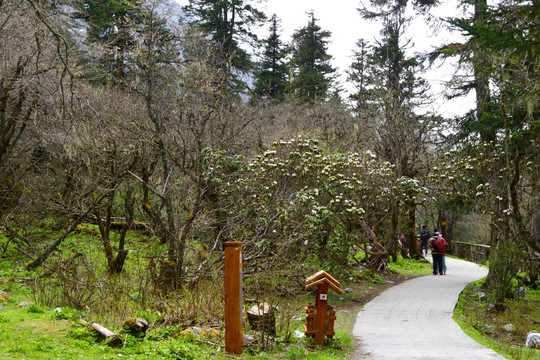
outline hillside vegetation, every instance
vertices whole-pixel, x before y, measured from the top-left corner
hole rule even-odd
[[[343,92],[328,46],[332,34],[321,27],[315,11],[310,11],[290,40],[281,38],[278,14],[265,14],[257,0],[191,0],[183,7],[166,0],[4,0],[0,2],[0,228],[1,286],[7,304],[0,317],[10,330],[0,333],[11,340],[9,354],[27,347],[14,335],[52,326],[50,334],[38,334],[34,347],[63,347],[49,339],[68,339],[91,352],[97,343],[88,336],[85,320],[118,330],[124,320],[140,316],[150,323],[148,338],[122,337],[125,347],[137,356],[149,350],[170,358],[199,346],[211,353],[221,351],[211,334],[175,343],[171,336],[191,326],[221,330],[223,325],[222,292],[224,245],[229,240],[242,242],[245,302],[266,302],[280,306],[279,341],[261,334],[257,350],[293,341],[298,324],[290,320],[303,311],[294,298],[303,293],[304,279],[322,268],[349,286],[380,282],[403,257],[412,268],[426,265],[415,240],[423,224],[431,231],[438,229],[450,244],[457,240],[490,245],[489,275],[482,287],[497,313],[507,312],[520,286],[535,290],[540,284],[539,128],[539,5],[531,1],[463,1],[463,16],[444,20],[428,15],[438,2],[385,1],[362,5],[357,16],[381,26],[376,40],[359,39],[347,75],[349,94]],[[440,99],[474,95],[474,107],[463,117],[451,117],[434,109],[424,68],[442,64],[452,57],[460,65]],[[462,41],[440,45],[428,54],[412,53],[406,31],[411,14],[459,35]],[[269,35],[260,40],[253,30],[267,24]],[[31,308],[17,308],[19,301],[31,300]],[[303,357],[302,349],[289,357]],[[408,252],[401,244],[408,239]]]

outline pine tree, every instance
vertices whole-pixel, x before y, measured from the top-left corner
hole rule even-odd
[[[258,66],[258,70],[255,79],[255,86],[253,92],[257,97],[268,97],[282,100],[284,97],[285,89],[287,84],[288,68],[285,59],[287,55],[287,50],[284,45],[279,36],[279,21],[275,13],[270,20],[270,34],[267,38],[263,40],[264,48],[261,61]]]
[[[87,75],[93,78],[90,80],[104,83],[108,82],[111,76],[116,80],[126,80],[130,74],[127,69],[126,62],[136,43],[135,38],[135,32],[141,9],[141,0],[83,0],[81,3],[81,10],[77,15],[86,21],[88,25],[86,42],[91,45],[99,45],[99,53],[98,58],[94,60],[94,67],[97,73]]]
[[[354,60],[347,72],[348,76],[348,81],[354,86],[355,90],[348,98],[353,102],[353,108],[357,117],[365,120],[369,117],[373,117],[375,110],[373,107],[373,91],[370,89],[371,81],[367,72],[369,64],[369,46],[364,39],[359,39],[356,44],[356,48],[353,52],[353,58]]]
[[[327,97],[334,80],[333,75],[336,70],[329,64],[332,57],[328,52],[328,39],[331,34],[329,31],[323,31],[318,24],[313,12],[309,12],[309,18],[308,25],[295,32],[293,36],[293,55],[290,63],[293,73],[292,80],[288,88],[289,92],[293,93],[300,101],[311,101]]]
[[[418,76],[423,69],[421,63],[416,56],[409,57],[406,53],[404,35],[408,20],[403,15],[404,11],[394,11],[382,16],[383,26],[380,39],[369,47],[362,39],[358,43],[355,61],[349,73],[349,78],[358,90],[352,97],[356,102],[355,107],[358,113],[358,119],[364,127],[370,130],[371,141],[374,141],[374,149],[381,157],[394,165],[396,179],[416,179],[419,175],[419,165],[416,160],[426,151],[424,144],[428,135],[432,117],[418,115],[417,108],[425,101],[424,96],[428,88],[426,82]],[[414,193],[409,193],[402,207],[398,199],[391,205],[388,250],[396,259],[395,243],[400,211],[406,215],[403,221],[407,238],[415,239],[415,212],[416,206]],[[419,257],[420,253],[412,240],[411,244],[411,256]]]
[[[450,23],[468,40],[462,44],[450,44],[440,48],[438,54],[459,56],[462,63],[470,65],[471,78],[461,84],[463,92],[474,89],[476,93],[476,109],[461,121],[460,138],[462,142],[470,138],[483,140],[485,145],[482,151],[492,159],[488,171],[484,173],[480,183],[490,183],[490,199],[488,208],[481,209],[491,214],[490,243],[493,249],[490,259],[490,271],[486,281],[487,286],[493,290],[496,305],[503,309],[505,299],[514,296],[513,285],[517,278],[525,255],[540,251],[540,237],[538,231],[531,237],[532,222],[540,220],[540,195],[534,189],[538,189],[538,140],[540,136],[539,116],[540,112],[540,30],[540,4],[528,1],[504,1],[489,6],[485,0],[477,0],[469,4],[474,6],[473,17],[451,19]],[[538,278],[538,268],[529,273],[531,279]]]
[[[251,43],[257,39],[256,35],[252,32],[253,27],[259,26],[265,19],[264,13],[252,6],[250,0],[189,0],[189,4],[183,8],[185,12],[197,19],[193,23],[205,34],[210,35],[213,41],[220,45],[223,57],[230,63],[230,69],[246,73],[252,69],[253,64],[247,51],[241,47],[241,43]]]

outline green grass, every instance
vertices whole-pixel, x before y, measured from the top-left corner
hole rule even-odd
[[[16,297],[3,304],[5,310],[0,313],[0,359],[117,359],[121,356],[131,359],[215,359],[217,354],[215,348],[203,343],[198,339],[188,337],[175,339],[171,338],[166,338],[156,341],[145,339],[140,339],[124,334],[124,346],[115,349],[102,344],[100,340],[89,331],[87,323],[80,322],[76,323],[63,319],[58,319],[58,313],[52,309],[43,309],[37,313],[32,306],[27,308],[17,308],[20,298]]]
[[[461,294],[454,313],[454,318],[466,334],[481,344],[490,348],[509,359],[520,360],[540,360],[540,350],[527,349],[524,345],[527,333],[531,331],[540,332],[540,325],[534,320],[540,319],[540,290],[530,290],[524,299],[516,299],[508,301],[504,312],[496,313],[488,310],[490,302],[489,297],[483,300],[477,295],[479,287],[484,283],[485,278],[468,285]],[[508,332],[502,328],[507,324],[513,324],[516,330]]]
[[[417,276],[430,275],[432,272],[432,264],[428,260],[424,259],[417,260],[409,259],[405,259],[399,256],[396,262],[389,263],[390,270],[401,275],[410,277]]]
[[[119,357],[131,359],[228,359],[221,346],[213,346],[212,341],[219,345],[223,339],[207,337],[175,336],[183,327],[179,326],[162,328],[158,327],[149,331],[146,338],[142,339],[123,334],[125,343],[122,347],[112,348],[102,344],[101,340],[88,330],[88,323],[77,319],[81,313],[71,310],[63,309],[59,312],[33,304],[25,309],[16,306],[25,298],[18,295],[9,299],[0,315],[0,359],[118,359]],[[246,359],[346,359],[353,348],[353,339],[347,332],[338,331],[334,340],[326,340],[323,348],[313,347],[310,339],[293,339],[289,344],[279,343],[265,350],[259,350],[257,346],[246,347],[241,358]],[[62,318],[61,313],[67,313],[68,320]],[[119,329],[110,328],[114,331],[119,331]]]
[[[20,283],[10,281],[0,285],[0,289],[10,294],[8,301],[2,304],[4,311],[0,312],[0,359],[118,359],[119,357],[131,359],[225,359],[223,333],[218,338],[204,338],[188,336],[173,337],[185,326],[171,326],[163,327],[159,325],[160,316],[153,310],[140,311],[135,314],[151,321],[152,325],[145,338],[139,339],[128,336],[123,347],[111,348],[105,345],[88,330],[88,325],[97,318],[92,312],[63,307],[59,311],[52,307],[36,304],[28,288]],[[297,339],[292,335],[286,343],[283,329],[278,327],[279,332],[277,342],[265,349],[261,349],[258,344],[258,334],[251,332],[248,326],[244,332],[253,334],[257,340],[252,344],[245,346],[241,359],[348,359],[354,350],[354,343],[350,333],[355,317],[360,305],[355,303],[353,308],[349,307],[339,312],[336,324],[336,334],[333,340],[326,340],[323,348],[313,346],[313,340],[305,338]],[[314,302],[313,294],[307,292],[293,298],[282,298],[273,301],[280,308],[278,323],[282,321],[279,317],[292,318],[288,331],[301,330],[305,320],[303,308],[308,302]],[[343,284],[354,288],[353,292],[343,295],[348,297],[340,301],[338,294],[330,293],[329,302],[338,308],[350,304],[350,299],[367,295],[365,291],[376,292],[380,281],[385,282],[379,275],[367,271],[363,276],[376,282],[355,278],[355,282]],[[120,324],[110,323],[103,323],[112,331],[120,332]],[[22,301],[32,302],[29,308],[16,307]]]
[[[60,252],[54,253],[48,261],[48,268],[53,268],[83,250],[85,259],[77,258],[73,274],[68,266],[63,278],[58,276],[43,277],[36,281],[26,282],[22,279],[42,274],[44,270],[28,271],[21,270],[28,261],[10,248],[0,256],[0,289],[11,295],[7,302],[0,304],[4,309],[0,314],[0,359],[119,359],[225,359],[223,331],[223,298],[221,280],[202,280],[199,289],[179,292],[167,300],[172,310],[162,313],[151,306],[159,298],[152,291],[147,259],[160,253],[161,249],[154,240],[130,233],[128,246],[130,252],[122,275],[107,276],[102,246],[96,235],[95,227],[88,225],[71,234],[62,244]],[[340,295],[330,292],[329,304],[333,305],[337,313],[334,340],[326,339],[323,348],[313,346],[313,340],[305,338],[298,339],[291,335],[296,330],[301,330],[305,320],[304,306],[314,302],[314,292],[303,292],[303,283],[287,277],[274,279],[267,276],[246,278],[244,283],[245,293],[271,303],[279,308],[277,318],[278,336],[264,349],[260,343],[260,335],[245,326],[245,333],[253,335],[256,340],[251,344],[245,344],[242,359],[348,359],[354,351],[354,341],[350,334],[357,313],[364,304],[383,290],[402,280],[397,273],[408,277],[430,274],[430,263],[400,258],[397,262],[390,264],[391,271],[382,276],[368,269],[350,267],[339,276],[342,287],[350,290]],[[124,342],[120,348],[110,348],[88,330],[89,323],[96,322],[115,332],[120,332],[121,323],[126,317],[144,317],[151,325],[146,337],[140,338],[122,334]],[[222,327],[220,336],[214,337],[176,336],[191,322],[200,328],[215,324]],[[80,302],[86,310],[75,309],[68,306],[68,296]],[[81,283],[66,292],[66,287],[72,278]],[[23,300],[32,304],[25,309],[16,306]],[[165,320],[174,325],[162,324]]]

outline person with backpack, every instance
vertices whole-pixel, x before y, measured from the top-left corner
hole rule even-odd
[[[445,244],[443,238],[438,236],[436,229],[433,235],[429,240],[429,247],[430,245],[433,261],[433,275],[444,275],[443,262],[443,255],[445,251]]]
[[[438,237],[442,240],[443,246],[442,266],[443,270],[443,274],[446,275],[447,268],[445,259],[447,243],[446,241],[440,232],[437,232]]]
[[[423,256],[427,256],[428,252],[428,243],[430,236],[429,232],[427,229],[426,225],[422,225],[422,229],[419,234],[421,242],[420,248],[422,253],[423,253],[425,249],[425,255]]]

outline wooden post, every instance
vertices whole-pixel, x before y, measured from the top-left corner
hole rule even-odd
[[[318,287],[317,293],[317,297],[316,323],[316,331],[314,343],[316,345],[323,346],[326,329],[325,330],[326,324],[327,300],[328,292],[328,284],[324,283]]]
[[[238,354],[242,354],[243,348],[243,330],[241,318],[242,296],[242,283],[241,279],[242,259],[242,242],[225,242],[225,333],[225,345],[227,353]]]
[[[314,341],[315,345],[323,346],[325,336],[332,338],[335,333],[333,328],[335,319],[335,313],[332,307],[327,304],[328,289],[332,289],[339,294],[343,292],[340,287],[340,283],[325,271],[321,270],[306,279],[306,283],[305,290],[309,290],[316,287],[316,297],[314,307],[309,304],[306,308],[306,322],[304,326],[305,333],[307,337],[314,337]]]

